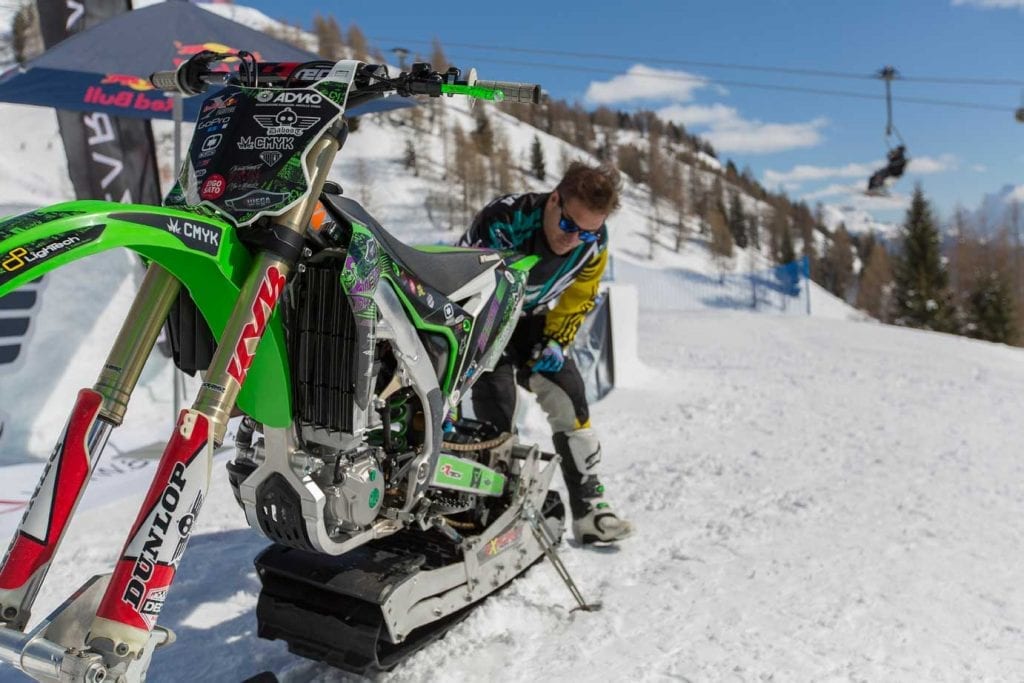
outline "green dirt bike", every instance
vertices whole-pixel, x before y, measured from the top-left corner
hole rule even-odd
[[[458,68],[441,74],[421,63],[393,78],[386,68],[354,61],[258,64],[245,52],[235,72],[214,71],[211,66],[231,55],[206,52],[150,79],[159,88],[195,96],[212,84],[225,86],[205,101],[177,182],[161,207],[77,200],[0,221],[0,297],[73,260],[116,247],[133,249],[149,264],[146,276],[93,388],[82,390],[0,569],[0,658],[40,681],[143,680],[155,648],[173,641],[173,634],[156,623],[208,489],[214,452],[224,441],[230,416],[241,414],[229,480],[249,524],[274,542],[256,561],[263,586],[257,609],[260,636],[284,639],[294,652],[354,671],[389,668],[459,619],[469,608],[547,555],[562,568],[551,548],[562,535],[564,513],[559,496],[548,489],[558,459],[476,422],[451,418],[460,398],[479,374],[493,367],[516,324],[530,262],[483,250],[410,248],[393,237],[326,177],[347,135],[345,108],[390,94],[538,101],[538,86],[462,78]],[[141,371],[166,321],[181,369],[202,372],[203,383],[190,409],[183,409],[113,573],[91,578],[53,614],[26,633],[32,604],[111,430],[120,425]]]

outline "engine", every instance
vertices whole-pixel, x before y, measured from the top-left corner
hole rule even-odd
[[[330,477],[331,483],[321,488],[327,497],[327,522],[329,526],[333,525],[343,531],[353,531],[362,530],[374,521],[380,509],[384,495],[384,476],[376,457],[368,452],[352,458],[340,457]]]

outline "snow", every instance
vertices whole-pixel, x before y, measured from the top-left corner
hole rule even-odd
[[[823,224],[832,234],[842,223],[850,234],[861,234],[865,235],[872,232],[886,240],[894,239],[898,235],[900,227],[898,224],[878,221],[867,211],[862,208],[847,205],[839,206],[828,204],[822,204],[822,211]]]
[[[380,681],[541,680],[1016,680],[1024,673],[1024,608],[1019,581],[1023,465],[1012,447],[1019,441],[1019,389],[1024,379],[1024,351],[945,335],[833,319],[708,312],[641,314],[640,358],[631,387],[620,387],[593,408],[594,423],[604,438],[603,474],[611,500],[637,524],[637,535],[614,550],[592,550],[563,542],[561,555],[587,599],[604,603],[600,613],[571,612],[572,600],[549,564],[543,563],[487,601],[462,624]],[[223,467],[217,465],[209,499],[160,622],[178,633],[179,643],[155,655],[150,681],[239,680],[264,670],[276,671],[284,682],[349,680],[334,670],[290,655],[282,643],[256,640],[254,611],[258,582],[250,560],[266,543],[246,526],[228,488]],[[141,498],[141,486],[133,497],[80,513],[36,605],[41,615],[91,573],[109,570]],[[525,419],[524,438],[550,445],[544,417],[533,405]],[[17,680],[11,670],[0,670],[0,681]]]

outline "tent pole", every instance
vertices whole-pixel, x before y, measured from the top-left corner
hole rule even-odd
[[[177,178],[177,174],[180,172],[181,160],[181,130],[183,115],[183,105],[181,93],[173,93],[173,108],[174,130],[173,138],[174,142],[174,161],[173,172],[174,176],[172,180]]]
[[[173,152],[172,187],[180,172],[181,164],[181,128],[183,116],[183,108],[182,95],[176,92],[172,95],[173,101],[173,117],[174,121],[173,144]],[[172,420],[176,423],[178,414],[181,408],[182,394],[179,383],[179,372],[172,357],[171,362],[171,370],[173,390],[173,409]]]

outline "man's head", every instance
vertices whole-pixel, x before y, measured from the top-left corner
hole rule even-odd
[[[566,254],[583,241],[592,241],[609,215],[619,207],[619,193],[621,182],[618,171],[609,165],[591,166],[581,162],[572,162],[545,206],[544,219],[544,231],[549,246],[557,255]]]

